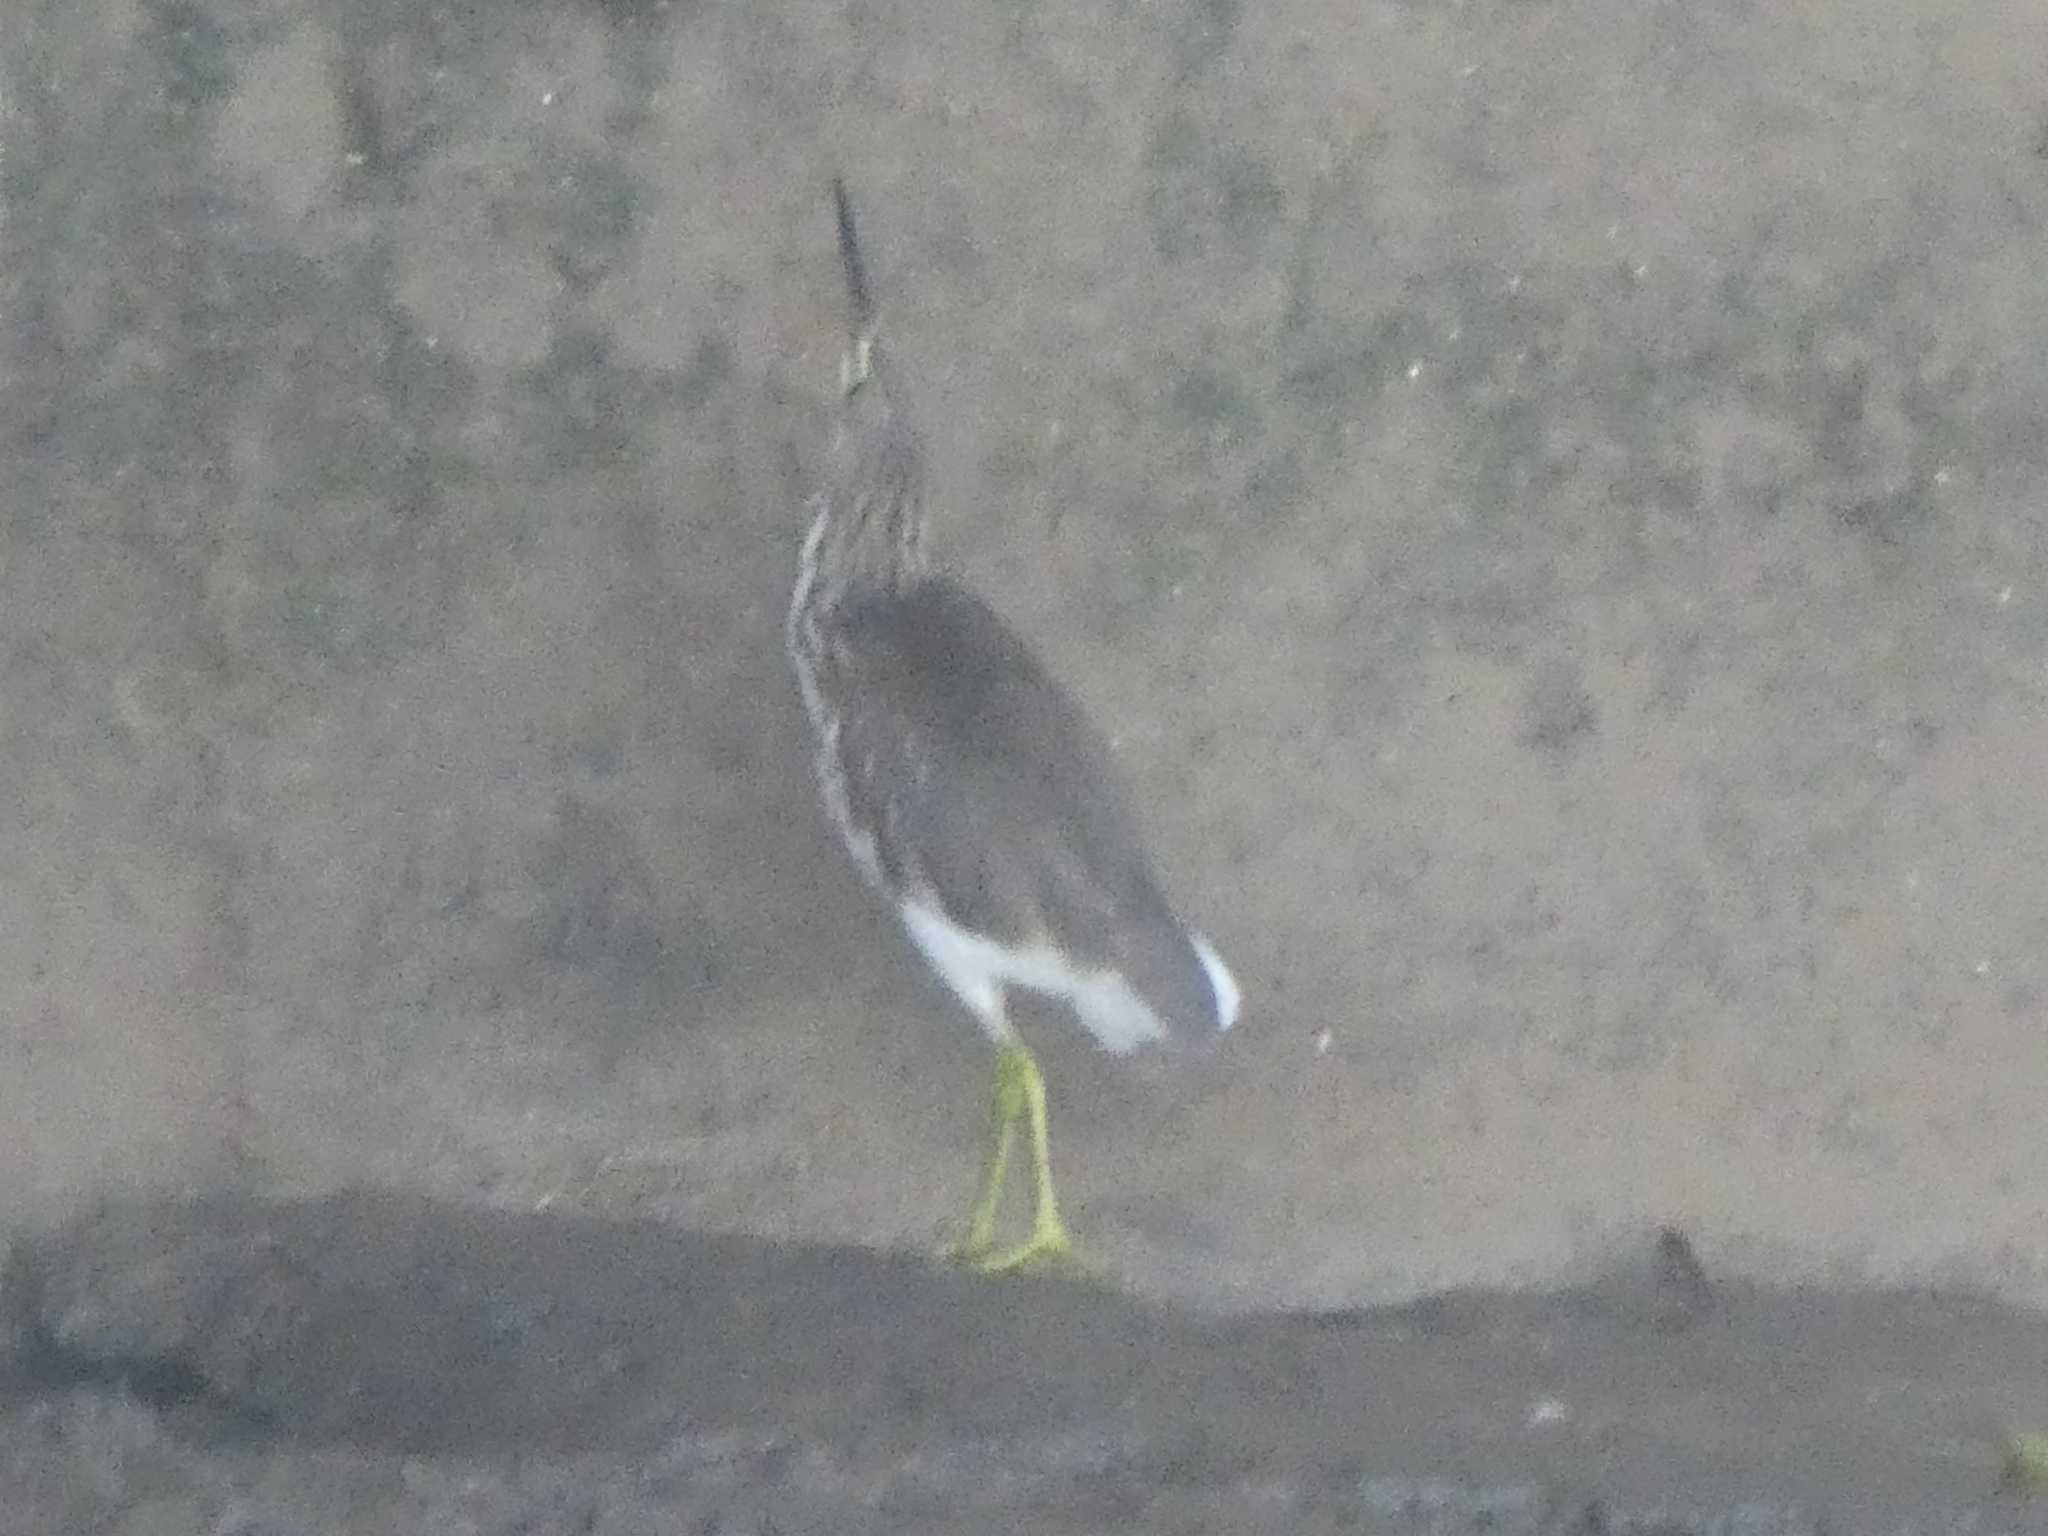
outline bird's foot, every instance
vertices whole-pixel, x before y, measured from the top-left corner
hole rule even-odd
[[[1063,1223],[1056,1214],[1038,1219],[1027,1239],[1008,1248],[997,1248],[990,1233],[971,1231],[945,1251],[949,1261],[984,1274],[1030,1273],[1057,1270],[1084,1272],[1086,1265]]]
[[[961,1237],[940,1247],[936,1256],[940,1262],[971,1268],[977,1267],[996,1250],[992,1233],[971,1230]]]

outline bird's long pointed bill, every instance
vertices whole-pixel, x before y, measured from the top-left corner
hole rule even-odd
[[[853,329],[858,336],[871,332],[874,317],[874,307],[859,245],[850,197],[842,179],[836,178],[832,182],[840,251],[852,309]]]
[[[875,310],[860,249],[850,197],[843,180],[835,177],[832,183],[840,252],[852,310],[848,347],[841,360],[841,389],[848,397],[872,376],[875,333]]]

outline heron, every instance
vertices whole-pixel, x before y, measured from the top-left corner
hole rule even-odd
[[[964,1230],[946,1253],[978,1271],[1003,1272],[1076,1262],[1075,1247],[1055,1197],[1044,1074],[1007,1015],[1006,994],[1017,988],[1062,1000],[1107,1054],[1210,1043],[1237,1020],[1241,989],[1211,942],[1182,921],[1163,890],[1106,740],[1019,633],[967,585],[935,564],[927,550],[927,454],[884,349],[846,184],[835,178],[832,193],[851,321],[840,368],[840,409],[827,469],[813,497],[786,626],[787,647],[813,734],[820,799],[866,883],[893,906],[911,944],[995,1045],[991,1142]],[[1001,1243],[997,1232],[1007,1173],[1021,1133],[1030,1157],[1030,1228],[1020,1241]]]

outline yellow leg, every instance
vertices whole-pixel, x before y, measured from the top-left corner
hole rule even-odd
[[[1073,1258],[1073,1243],[1058,1213],[1050,1163],[1048,1119],[1042,1074],[1027,1048],[1015,1041],[1001,1047],[996,1058],[993,1091],[993,1137],[989,1160],[963,1236],[949,1251],[949,1256],[984,1272],[1005,1272],[1039,1267]],[[1032,1225],[1029,1235],[1017,1246],[997,1251],[994,1236],[1008,1164],[1020,1119],[1028,1134],[1032,1163]]]
[[[1003,1057],[999,1055],[995,1074],[992,1110],[992,1141],[978,1192],[962,1237],[947,1249],[947,1258],[975,1265],[995,1250],[995,1231],[1008,1166],[1022,1103],[1003,1069]]]

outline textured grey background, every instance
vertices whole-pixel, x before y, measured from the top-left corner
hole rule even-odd
[[[1455,1281],[1550,1279],[1672,1220],[1719,1266],[1760,1275],[1947,1279],[2048,1298],[2041,940],[2048,914],[2048,433],[2044,25],[2031,3],[1513,3],[497,4],[23,0],[0,33],[5,516],[0,546],[0,1221],[53,1219],[114,1190],[295,1195],[372,1182],[435,1197],[922,1250],[960,1214],[979,1144],[987,1051],[860,891],[814,807],[779,622],[836,372],[840,306],[825,183],[847,174],[937,459],[942,544],[1111,725],[1175,886],[1247,985],[1244,1025],[1205,1066],[1122,1071],[1042,1018],[1069,1214],[1134,1289],[1242,1302],[1359,1301]]]

